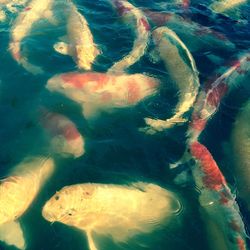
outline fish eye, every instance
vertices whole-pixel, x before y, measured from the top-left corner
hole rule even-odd
[[[59,198],[59,195],[56,195],[55,198],[55,200],[59,200],[60,196]]]
[[[72,213],[68,213],[69,216],[72,216]]]

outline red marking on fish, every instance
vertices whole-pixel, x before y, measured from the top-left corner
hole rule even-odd
[[[218,167],[217,164],[208,150],[205,146],[196,141],[197,142],[193,142],[190,146],[190,149],[192,156],[200,162],[200,168],[204,175],[202,179],[205,187],[212,190],[220,190],[226,183],[224,176],[223,176]]]
[[[219,74],[215,74],[215,75],[211,77],[207,80],[206,81],[204,84],[204,91],[207,92],[211,89],[212,89],[213,83],[219,78]]]
[[[206,125],[207,121],[208,120],[201,119],[197,114],[193,114],[192,120],[190,124],[191,127],[197,131],[203,131]]]
[[[130,81],[127,83],[128,89],[128,103],[131,104],[136,103],[140,98],[140,89],[138,85],[135,81]]]
[[[239,250],[247,250],[245,242],[242,238],[238,237],[237,240],[237,244],[239,248]]]
[[[132,9],[132,7],[128,7],[124,6],[122,2],[118,0],[112,2],[114,3],[114,4],[117,9],[119,15],[121,16],[131,11]]]
[[[28,11],[32,9],[33,8],[29,7],[27,7],[23,10]]]
[[[77,129],[74,125],[69,123],[69,124],[62,128],[62,133],[68,142],[69,141],[74,140],[80,137],[80,134]]]
[[[70,73],[66,74],[62,74],[61,77],[63,81],[72,85],[76,88],[79,89],[83,88],[87,82],[92,82],[90,81],[97,82],[98,82],[97,86],[101,85],[104,82],[106,82],[107,78],[106,74],[98,73]]]
[[[223,191],[224,192],[220,192],[220,200],[219,200],[221,204],[225,205],[228,204],[229,200],[230,202],[230,197],[227,192]]]
[[[224,82],[220,82],[216,87],[212,89],[212,91],[208,93],[207,100],[208,103],[212,106],[217,107],[220,102],[220,101],[225,94],[228,90],[228,86]]]
[[[189,0],[183,0],[182,5],[182,7],[186,9],[189,8],[190,2]]]
[[[101,100],[103,103],[107,103],[111,101],[112,99],[112,94],[108,92],[105,92],[101,94]]]
[[[145,18],[142,18],[141,17],[140,22],[144,27],[146,31],[149,31],[150,30],[150,26],[148,22]]]
[[[170,20],[173,15],[168,13],[159,13],[147,10],[144,11],[146,15],[150,18],[155,25],[160,26],[164,25]]]

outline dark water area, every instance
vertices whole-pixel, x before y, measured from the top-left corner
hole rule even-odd
[[[85,250],[89,249],[84,231],[56,222],[52,224],[42,217],[41,210],[46,201],[57,191],[65,186],[80,183],[100,183],[128,185],[138,181],[153,183],[176,193],[182,205],[181,213],[173,216],[165,226],[150,233],[136,236],[123,243],[116,244],[109,236],[101,237],[95,234],[98,250],[142,249],[161,250],[208,250],[209,240],[205,232],[204,223],[200,217],[198,193],[191,179],[187,186],[183,187],[174,183],[175,173],[170,168],[170,164],[175,163],[182,155],[185,149],[187,124],[181,125],[151,136],[140,133],[137,129],[144,126],[144,117],[165,119],[171,117],[178,100],[178,88],[171,82],[162,62],[154,65],[146,53],[139,61],[128,69],[128,74],[145,73],[160,79],[163,87],[160,93],[139,103],[134,107],[118,109],[113,113],[103,112],[94,123],[88,122],[83,116],[79,105],[63,96],[54,92],[49,92],[45,87],[47,80],[56,74],[78,70],[75,63],[70,57],[57,54],[52,47],[65,32],[65,26],[52,24],[43,19],[34,25],[31,32],[22,43],[22,49],[29,54],[28,59],[35,64],[43,67],[45,74],[39,75],[32,75],[14,61],[9,52],[10,29],[17,14],[10,14],[8,22],[0,24],[0,115],[1,119],[0,138],[0,178],[6,178],[10,170],[27,156],[42,155],[55,158],[56,171],[41,190],[30,207],[20,219],[27,244],[27,250]],[[102,52],[94,62],[93,71],[106,72],[117,61],[126,55],[132,49],[134,36],[129,27],[120,20],[118,15],[106,0],[86,1],[74,1],[79,11],[87,20],[96,44]],[[249,12],[250,6],[246,5],[241,20],[235,20],[225,15],[213,13],[208,7],[208,3],[195,1],[187,11],[174,4],[167,6],[166,1],[151,1],[135,0],[130,2],[142,9],[146,8],[158,12],[167,11],[189,17],[193,21],[226,35],[237,46],[231,51],[220,51],[216,54],[222,64],[249,48],[250,42]],[[234,191],[237,189],[232,164],[227,157],[223,145],[229,140],[233,124],[242,105],[250,96],[250,88],[246,85],[236,89],[224,98],[218,111],[209,122],[200,139],[203,144],[207,146]],[[49,142],[39,121],[41,115],[40,106],[64,115],[74,122],[85,140],[85,154],[78,159],[64,158],[50,152]],[[222,65],[210,60],[208,56],[214,53],[211,49],[192,53],[198,69],[201,85]],[[238,201],[248,230],[250,230],[250,217],[244,201],[239,198]],[[18,249],[0,242],[0,250],[13,250]]]

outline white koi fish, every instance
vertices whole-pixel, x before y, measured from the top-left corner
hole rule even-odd
[[[93,40],[93,36],[89,28],[87,20],[80,14],[76,7],[71,1],[67,1],[67,3],[65,6],[65,11],[67,20],[67,35],[65,39],[66,43],[62,41],[55,44],[54,49],[61,54],[68,55],[72,56],[77,65],[79,69],[90,70],[95,59],[100,53],[98,49]]]
[[[22,43],[24,39],[30,32],[34,23],[43,18],[47,18],[53,20],[52,7],[54,0],[31,0],[27,6],[23,11],[19,13],[11,29],[10,36],[10,41],[9,48],[13,58],[28,71],[34,74],[42,74],[43,72],[42,68],[33,64],[29,62],[27,58],[22,54],[21,49]]]
[[[77,158],[83,155],[85,150],[84,149],[84,140],[82,136],[79,132],[75,124],[66,117],[58,113],[50,112],[43,108],[40,121],[45,130],[50,134],[51,138],[51,146],[53,151],[58,154],[65,157],[70,156]]]
[[[159,84],[158,79],[141,74],[134,74],[130,75],[126,74],[118,75],[114,75],[102,73],[83,73],[73,72],[54,76],[50,79],[48,81],[46,88],[53,92],[57,92],[62,94],[71,99],[82,106],[83,114],[86,119],[96,116],[100,111],[111,111],[116,108],[121,108],[133,106],[147,97],[153,96],[157,91]]]
[[[137,182],[130,186],[103,184],[78,184],[64,187],[47,201],[42,210],[42,214],[45,219],[51,222],[60,222],[67,225],[75,227],[86,232],[90,250],[97,250],[92,234],[95,233],[101,235],[110,235],[116,243],[123,242],[137,234],[144,233],[150,233],[158,227],[166,225],[173,215],[178,213],[181,209],[181,205],[175,194],[156,185],[141,182]]]
[[[155,52],[156,56],[162,59],[168,72],[176,85],[178,86],[180,92],[179,97],[179,101],[175,109],[174,114],[170,119],[164,120],[145,118],[145,122],[149,126],[140,130],[150,134],[170,128],[177,124],[185,123],[187,120],[184,116],[192,107],[196,99],[197,94],[200,86],[199,81],[198,72],[193,58],[189,51],[183,43],[174,32],[169,29],[165,27],[155,29],[152,33],[153,37],[156,47]]]
[[[239,196],[244,199],[249,209],[250,209],[250,186],[249,182],[250,172],[250,118],[250,99],[244,105],[237,116],[235,123],[232,130],[230,148],[231,148],[230,152],[233,156],[233,160],[235,168],[235,174],[237,181],[237,187],[239,191]]]
[[[42,186],[48,178],[52,175],[54,168],[54,163],[52,159],[43,157],[27,157],[11,171],[8,178],[4,179],[0,181],[0,240],[4,242],[9,245],[14,245],[20,249],[26,249],[26,244],[24,235],[18,221],[17,221],[26,211],[33,202]]]
[[[146,50],[149,39],[150,33],[150,27],[146,17],[140,9],[134,6],[127,1],[123,0],[110,0],[113,6],[117,9],[118,13],[122,18],[126,24],[130,26],[132,30],[135,34],[135,38],[131,52],[113,65],[108,71],[108,73],[117,73],[125,71],[128,67],[132,65],[140,59],[144,54]]]
[[[174,31],[180,38],[191,52],[204,51],[209,50],[207,51],[213,50],[214,53],[221,51],[231,51],[235,49],[235,45],[223,34],[212,29],[208,27],[203,26],[191,20],[184,18],[177,14],[166,12],[156,12],[148,10],[144,10],[144,12],[147,16],[154,24],[158,26],[162,26],[166,25],[170,29]]]

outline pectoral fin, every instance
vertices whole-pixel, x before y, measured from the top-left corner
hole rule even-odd
[[[1,225],[0,228],[0,241],[2,241],[6,244],[9,245],[13,245],[19,249],[24,250],[26,247],[26,245],[22,229],[19,222],[12,221]]]
[[[96,117],[98,115],[99,111],[97,106],[92,103],[88,104],[90,103],[84,103],[83,106],[83,114],[86,120],[92,119]]]
[[[92,235],[92,231],[86,231],[87,238],[89,246],[89,250],[98,250],[96,246]]]

